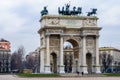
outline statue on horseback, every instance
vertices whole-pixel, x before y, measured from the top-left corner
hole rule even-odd
[[[66,5],[62,7],[62,8],[61,10],[59,6],[58,9],[58,13],[61,15],[70,15],[73,16],[71,15],[77,16],[82,14],[82,7],[75,7],[75,5],[71,11],[70,8],[70,4],[64,4]],[[91,16],[97,14],[96,11],[97,13],[97,9],[96,8],[92,8],[92,11],[91,12],[87,12],[87,16]],[[41,16],[49,14],[48,13],[47,6],[45,6],[41,12]]]
[[[96,13],[97,9],[95,8],[93,8],[91,12],[86,12],[88,13],[87,16],[90,16],[94,14],[94,15],[98,13]]]
[[[49,14],[48,13],[48,11],[46,6],[44,6],[44,8],[41,12],[41,16]]]
[[[74,5],[73,10],[70,11],[70,4],[66,4],[65,7],[65,11],[63,6],[61,11],[59,6],[58,9],[58,13],[62,15],[80,15],[82,12],[82,8],[80,7],[79,6],[76,11],[76,7]]]

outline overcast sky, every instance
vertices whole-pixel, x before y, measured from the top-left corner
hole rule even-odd
[[[77,7],[79,6],[83,8],[83,14],[86,15],[86,12],[90,11],[90,8],[96,8],[98,9],[97,13],[98,13],[97,15],[99,19],[98,23],[99,27],[102,27],[102,29],[100,32],[100,47],[102,46],[115,47],[119,49],[120,49],[120,0],[0,0],[0,38],[3,38],[11,42],[11,49],[13,53],[18,47],[18,46],[23,45],[25,48],[27,53],[31,51],[34,51],[38,46],[39,48],[39,40],[40,38],[37,32],[38,31],[40,27],[40,23],[38,22],[40,18],[40,12],[43,8],[44,6],[48,6],[49,15],[50,14],[54,14],[58,15],[57,10],[59,6],[63,6],[70,1],[71,5],[71,7],[75,6]]]

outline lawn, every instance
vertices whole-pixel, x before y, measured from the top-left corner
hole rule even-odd
[[[60,77],[60,75],[58,74],[16,74],[17,76],[24,77]]]
[[[108,76],[112,76],[113,78],[113,76],[117,77],[115,76],[120,77],[120,73],[107,73],[102,75]]]

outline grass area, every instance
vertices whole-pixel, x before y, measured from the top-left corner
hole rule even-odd
[[[111,76],[120,77],[120,73],[107,73],[102,75],[106,76]]]
[[[60,77],[60,75],[58,74],[16,74],[17,76],[24,77]]]

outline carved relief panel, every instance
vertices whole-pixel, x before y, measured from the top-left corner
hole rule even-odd
[[[85,27],[97,27],[97,20],[91,19],[87,19],[83,21],[84,28]]]
[[[95,41],[94,37],[87,37],[86,39],[86,43],[87,51],[91,53],[94,53],[95,45]]]
[[[59,46],[60,44],[60,37],[56,35],[57,36],[50,36],[50,46]]]
[[[49,18],[51,19],[47,19],[47,25],[59,25],[60,23],[60,19],[58,18]]]
[[[76,20],[70,19],[72,20],[61,20],[61,25],[66,26],[68,28],[78,28],[82,27],[82,20]]]
[[[62,26],[60,27],[64,26],[68,28],[79,28],[83,26],[82,24],[82,20],[77,20],[71,19],[67,19],[53,18],[50,18],[46,19],[46,25],[53,26],[57,25],[55,26],[57,27],[58,26]]]

